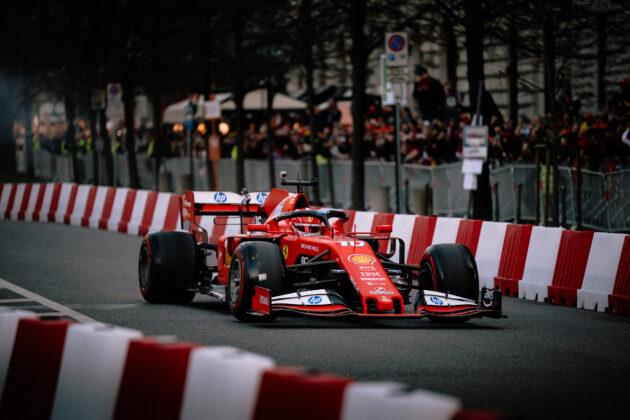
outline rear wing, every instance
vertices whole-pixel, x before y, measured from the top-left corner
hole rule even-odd
[[[246,217],[266,216],[262,206],[269,193],[265,192],[255,192],[240,194],[231,192],[213,191],[186,191],[181,201],[181,217],[180,221],[182,229],[194,234],[197,232],[204,232],[206,231],[197,224],[197,216],[236,216],[240,217],[241,230],[243,229],[243,218]]]

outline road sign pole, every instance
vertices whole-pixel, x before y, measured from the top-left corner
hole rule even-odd
[[[395,175],[396,203],[396,213],[400,214],[404,208],[401,204],[401,170],[400,131],[400,106],[398,102],[394,105],[395,115],[395,134],[396,154]]]

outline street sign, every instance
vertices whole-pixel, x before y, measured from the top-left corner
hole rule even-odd
[[[464,126],[463,135],[463,147],[462,154],[463,158],[487,159],[488,149],[488,126]]]
[[[406,32],[389,32],[385,34],[385,53],[388,67],[408,66],[408,45]]]
[[[217,119],[221,117],[221,111],[219,101],[215,100],[211,100],[206,102],[205,103],[205,108],[204,119]]]
[[[407,67],[389,67],[387,64],[388,61],[386,55],[381,55],[380,65],[381,75],[381,100],[383,105],[392,105],[396,103],[403,105],[403,106],[407,104],[406,98],[407,94],[407,86],[409,74]]]
[[[124,117],[124,109],[122,99],[122,89],[120,83],[111,83],[107,85],[107,105],[106,114],[109,119],[116,120],[122,120]]]

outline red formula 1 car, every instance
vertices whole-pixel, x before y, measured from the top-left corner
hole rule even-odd
[[[375,232],[356,232],[355,228],[347,226],[348,214],[339,210],[311,207],[302,190],[304,186],[314,186],[318,180],[288,181],[283,171],[281,184],[297,186],[297,194],[275,188],[269,193],[254,194],[259,204],[252,204],[251,195],[219,192],[187,192],[181,201],[182,227],[189,232],[160,232],[146,235],[141,246],[139,260],[139,282],[142,295],[149,302],[189,302],[199,292],[227,302],[232,313],[240,320],[271,319],[284,312],[321,316],[398,317],[416,318],[425,317],[435,321],[463,321],[476,317],[501,317],[501,293],[486,288],[479,290],[476,263],[469,249],[459,244],[437,244],[426,249],[419,265],[404,264],[404,241],[391,236],[391,225],[376,226]],[[214,223],[235,218],[242,233],[221,236],[215,243],[209,243],[207,231],[199,226],[202,216],[229,216],[214,218]],[[400,256],[396,262],[391,259],[396,255]]]

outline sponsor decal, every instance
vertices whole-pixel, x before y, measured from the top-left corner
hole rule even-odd
[[[310,258],[308,256],[302,255],[300,258],[300,264],[303,264],[307,263]]]
[[[185,198],[183,201],[184,208],[185,207],[191,207],[192,205],[192,203],[191,202],[186,200]]]
[[[214,200],[218,203],[223,203],[227,201],[227,196],[225,193],[221,192],[218,192],[214,194]]]
[[[282,249],[282,250],[285,260],[288,258],[289,250],[288,245],[284,245]]]
[[[309,304],[314,305],[320,304],[322,301],[322,297],[320,296],[312,296],[307,300]]]
[[[269,306],[269,301],[267,297],[262,295],[260,296],[259,297],[259,302],[263,305]]]
[[[364,271],[376,271],[376,268],[372,266],[359,266],[359,270]]]
[[[373,264],[375,260],[374,258],[368,255],[362,254],[353,254],[348,257],[348,260],[356,264]]]
[[[361,273],[361,275],[366,277],[369,276],[377,277],[381,276],[381,273],[375,272],[364,272],[366,273]],[[372,266],[371,268],[373,268]]]
[[[315,252],[319,252],[319,248],[318,246],[314,246],[309,244],[303,244],[305,243],[301,244],[301,248],[304,249],[310,250]]]
[[[429,299],[431,303],[432,303],[439,306],[444,306],[445,304],[443,300],[437,297],[433,296],[432,295]]]
[[[267,198],[268,194],[269,193],[261,192],[256,195],[256,201],[259,203],[263,203],[266,198]]]
[[[342,247],[351,246],[355,247],[364,246],[365,244],[365,242],[361,241],[341,241],[339,242],[338,242]]]
[[[395,293],[392,291],[388,291],[383,287],[377,287],[375,288],[368,293],[373,294],[377,294],[390,295]]]
[[[260,281],[264,281],[267,280],[267,274],[265,273],[260,273],[258,276],[258,280]]]
[[[386,296],[382,296],[380,300],[383,302],[391,302],[391,299],[390,298]]]
[[[360,279],[361,281],[374,282],[386,282],[387,280],[386,278],[382,277],[371,278],[367,278],[361,277]]]
[[[489,289],[486,289],[482,300],[484,307],[491,307],[494,299],[494,291]]]

